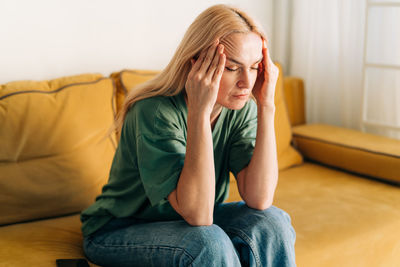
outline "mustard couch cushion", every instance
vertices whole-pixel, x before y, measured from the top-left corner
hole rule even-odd
[[[303,160],[301,154],[296,151],[291,145],[292,136],[291,127],[285,102],[283,90],[284,83],[283,78],[283,72],[280,64],[277,64],[280,70],[279,77],[277,83],[275,95],[276,114],[275,115],[275,128],[277,143],[278,164],[280,170],[284,169],[297,164],[301,164]],[[145,70],[124,70],[124,71],[113,73],[111,76],[114,80],[117,87],[117,110],[119,111],[122,107],[123,102],[126,95],[132,88],[154,77],[160,72]]]
[[[275,121],[275,131],[277,147],[277,151],[279,170],[285,169],[295,165],[301,164],[303,161],[302,155],[291,145],[292,139],[292,132],[291,125],[289,119],[287,107],[285,102],[284,91],[284,77],[282,68],[280,64],[276,63],[279,68],[279,76],[277,82],[275,94],[275,104],[276,108]]]
[[[2,237],[0,240],[0,256],[2,263],[6,266],[55,266],[55,260],[58,258],[84,258],[83,250],[81,245],[83,240],[80,230],[80,224],[79,215],[74,215],[65,217],[18,224],[0,227],[0,234]]]
[[[119,112],[122,108],[124,100],[126,96],[130,90],[138,85],[147,81],[156,76],[160,72],[149,70],[122,70],[124,71],[116,72],[112,73],[110,76],[114,81],[117,88],[116,94],[117,112]]]
[[[64,217],[35,221],[36,222],[23,223],[0,227],[0,252],[1,266],[31,266],[52,267],[56,266],[56,259],[72,259],[85,258],[82,246],[83,239],[80,228],[82,226],[78,215],[74,215]],[[91,263],[88,264],[91,266],[98,266]]]
[[[288,114],[290,122],[292,127],[297,125],[306,124],[305,113],[305,104],[304,83],[301,78],[293,77],[284,77],[284,90],[285,102],[288,109]]]
[[[361,174],[373,177],[396,182],[400,184],[400,140],[364,133],[354,130],[334,126],[318,124],[311,124],[307,125],[297,126],[293,128],[295,141],[298,148],[305,157],[325,164]]]
[[[304,163],[303,165],[290,168],[280,172],[278,184],[273,205],[283,209],[290,215],[297,235],[295,245],[297,266],[318,267],[356,266],[371,267],[379,266],[396,267],[400,264],[400,188],[373,180],[364,178],[334,169],[311,163]]]
[[[111,79],[95,74],[88,74],[61,78],[49,81],[22,81],[8,83],[0,86],[0,225],[46,217],[78,212],[93,202],[96,195],[100,193],[102,185],[106,182],[111,163],[115,150],[115,136],[106,137],[106,133],[111,125],[114,117],[114,87]]]

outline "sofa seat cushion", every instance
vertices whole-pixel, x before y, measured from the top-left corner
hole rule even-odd
[[[305,164],[285,170],[279,173],[279,181],[274,204],[286,211],[291,215],[293,225],[297,233],[296,248],[297,262],[298,266],[325,266],[372,266],[399,266],[400,260],[400,187],[382,183],[323,166],[310,163]]]
[[[304,125],[293,127],[294,141],[298,148],[306,158],[329,165],[376,178],[393,182],[400,185],[400,140],[390,138],[366,133],[350,129],[335,126],[320,124],[308,124]]]
[[[80,228],[81,224],[79,219],[79,215],[70,215],[72,216],[61,217],[57,218],[17,224],[0,227],[0,266],[35,266],[52,267],[56,266],[56,259],[73,259],[84,258],[84,254],[82,248],[82,236]]]

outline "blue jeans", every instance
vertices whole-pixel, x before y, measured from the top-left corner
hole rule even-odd
[[[173,221],[151,222],[129,218],[112,220],[98,231],[84,239],[84,248],[85,254],[90,261],[102,266],[191,266],[195,267],[212,266],[257,266],[261,267],[274,266],[295,266],[295,253],[294,249],[295,233],[288,214],[274,206],[262,211],[249,208],[244,202],[234,202],[230,203],[217,204],[214,209],[214,216],[213,225],[192,227],[183,220]]]

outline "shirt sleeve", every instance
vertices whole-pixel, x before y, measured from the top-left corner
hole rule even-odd
[[[229,152],[229,169],[234,175],[236,178],[238,173],[248,165],[252,157],[255,145],[257,126],[257,108],[255,102],[250,100],[243,109],[238,112],[233,129],[230,145]]]
[[[137,158],[140,177],[144,187],[146,194],[149,199],[152,207],[165,201],[168,195],[176,188],[178,180],[184,164],[186,150],[185,141],[175,136],[155,136],[151,137],[146,135],[140,135],[137,139]]]
[[[184,125],[181,120],[180,113],[165,99],[159,99],[143,101],[135,105],[135,123],[136,151],[136,160],[140,178],[146,195],[149,200],[151,205],[154,206],[165,203],[169,194],[176,188],[184,163],[186,151],[186,142]]]

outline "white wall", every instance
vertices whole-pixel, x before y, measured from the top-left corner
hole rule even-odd
[[[271,39],[272,31],[272,0],[255,0],[245,1],[241,0],[219,1],[205,0],[201,1],[189,0],[171,0],[165,1],[145,0],[141,1],[125,0],[21,0],[1,0],[0,5],[0,84],[10,81],[32,79],[36,80],[57,78],[63,76],[91,72],[97,72],[107,76],[112,72],[121,70],[125,68],[160,69],[167,65],[186,29],[198,14],[209,6],[219,3],[227,3],[242,8],[259,21]]]

